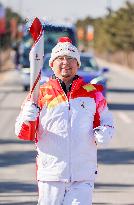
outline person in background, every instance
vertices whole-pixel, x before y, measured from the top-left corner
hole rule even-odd
[[[19,70],[20,64],[20,50],[19,52],[20,47],[20,43],[21,42],[17,41],[13,43],[12,46],[12,51],[14,51],[13,57],[14,56],[13,60],[15,67],[16,70]]]
[[[107,144],[112,138],[114,131],[113,119],[111,113],[108,108],[106,100],[102,94],[102,86],[98,85],[86,84],[81,77],[77,75],[77,71],[81,65],[79,52],[77,48],[73,46],[71,40],[67,37],[61,37],[57,44],[52,50],[51,57],[49,61],[49,64],[54,73],[52,77],[44,84],[40,88],[40,92],[37,106],[31,101],[25,102],[15,124],[15,131],[17,136],[22,139],[27,140],[30,130],[29,126],[32,121],[36,121],[35,141],[37,149],[37,177],[39,193],[38,205],[92,205],[92,194],[94,186],[95,177],[97,172],[97,146],[100,144]]]

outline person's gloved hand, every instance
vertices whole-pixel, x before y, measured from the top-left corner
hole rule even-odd
[[[99,126],[95,128],[94,129],[94,135],[98,143],[102,144],[106,144],[104,145],[108,144],[108,143],[112,137],[113,133],[113,129],[110,127],[103,126]]]
[[[22,121],[27,124],[29,121],[35,121],[39,115],[39,109],[33,102],[29,101],[27,102],[26,102],[22,110],[21,117],[22,115]]]
[[[36,120],[39,115],[39,109],[33,102],[29,101],[27,101],[24,105],[21,112],[20,113],[16,120],[15,127],[15,134],[18,135],[19,135],[20,131],[22,127],[23,123],[27,125],[29,125],[29,121],[36,121]]]

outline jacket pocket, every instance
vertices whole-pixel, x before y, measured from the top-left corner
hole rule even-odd
[[[55,157],[48,155],[44,155],[43,157],[39,157],[37,160],[37,162],[40,168],[44,169],[45,167],[45,169],[54,167],[56,161]]]

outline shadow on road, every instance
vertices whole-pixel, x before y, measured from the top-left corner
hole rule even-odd
[[[37,185],[25,183],[13,182],[1,182],[0,185],[0,193],[17,193],[21,192],[19,193],[27,192],[31,193],[32,192],[36,192],[38,191],[37,186]]]
[[[12,152],[8,152],[0,154],[0,167],[8,167],[14,165],[18,165],[31,163],[35,163],[36,151],[26,151],[28,152],[20,151],[10,151]]]
[[[109,87],[108,92],[124,93],[134,93],[134,89],[120,88],[110,88]]]
[[[134,187],[134,184],[122,184],[110,183],[106,184],[108,183],[95,183],[95,189],[105,189],[107,190],[104,190],[106,192],[111,192],[109,193],[114,192],[118,192],[117,189],[118,187],[118,189],[123,188]],[[114,191],[113,188],[116,188]],[[112,189],[113,190],[110,189],[111,187]],[[119,191],[120,193],[120,190]],[[103,190],[102,191],[103,192]]]
[[[0,139],[0,145],[4,144],[2,145],[7,144],[7,145],[10,144],[32,144],[35,142],[21,140],[20,139],[16,140],[18,139],[11,140],[7,139]]]
[[[20,203],[16,202],[18,203],[4,203],[4,205],[37,205],[37,202],[18,202]]]
[[[108,105],[110,110],[134,110],[134,104],[128,104],[114,103],[109,103]]]
[[[134,164],[134,151],[132,150],[125,149],[121,149],[117,148],[119,149],[108,149],[98,150],[98,154],[97,152],[98,158],[98,162],[101,164],[113,164],[111,165],[116,164]]]

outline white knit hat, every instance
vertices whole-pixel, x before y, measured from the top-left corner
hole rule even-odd
[[[76,59],[79,65],[79,68],[81,64],[80,59],[80,55],[78,50],[73,44],[72,46],[72,42],[70,38],[68,37],[62,37],[60,38],[59,39],[57,45],[52,49],[51,58],[50,56],[49,65],[51,67],[53,67],[53,63],[54,59],[58,57],[58,56],[62,56],[65,55],[70,56]]]

